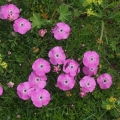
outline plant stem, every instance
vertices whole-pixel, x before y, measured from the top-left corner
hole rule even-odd
[[[102,40],[104,28],[104,21],[102,19],[102,22],[101,33],[100,39]]]
[[[120,110],[116,107],[115,108],[120,114]]]

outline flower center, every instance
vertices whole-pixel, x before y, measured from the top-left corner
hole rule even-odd
[[[11,16],[13,14],[13,10],[9,10],[8,14],[9,13]]]
[[[64,80],[64,84],[67,85],[68,85],[69,81],[68,83],[68,80]]]
[[[40,96],[39,99],[41,102],[43,100],[43,96]]]
[[[89,71],[93,72],[94,70],[94,68],[90,68]]]
[[[96,59],[92,56],[90,56],[89,59],[90,62],[94,62],[95,60]]]
[[[24,27],[25,25],[25,23],[20,23],[20,27]]]
[[[26,93],[28,91],[25,89],[24,88],[23,93]]]
[[[55,55],[55,59],[56,57],[57,59],[61,57],[60,56],[57,52]]]
[[[70,68],[73,69],[74,69],[74,65],[70,65]]]
[[[35,77],[35,82],[37,82],[38,83],[41,79],[37,77],[36,79]]]
[[[43,63],[42,65],[41,63],[39,67],[41,68],[39,69],[41,69],[45,68],[44,67]]]
[[[106,85],[108,81],[105,77],[103,80],[104,85],[105,83]]]
[[[90,81],[89,83],[88,81],[86,84],[87,87],[90,87],[91,85]]]
[[[58,31],[59,33],[63,33],[63,29],[60,28]]]

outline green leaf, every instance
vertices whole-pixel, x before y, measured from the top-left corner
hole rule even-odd
[[[46,22],[47,21],[41,18],[39,13],[33,13],[33,15],[34,16],[30,17],[30,21],[32,21],[32,25],[33,29],[34,27],[41,28],[41,26],[45,24]]]
[[[71,15],[71,11],[68,10],[68,6],[64,5],[63,5],[59,6],[59,7],[58,11],[60,15],[59,18],[59,20],[63,21],[63,22],[68,20],[70,15]]]

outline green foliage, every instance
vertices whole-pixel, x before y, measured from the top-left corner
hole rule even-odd
[[[12,3],[17,5],[18,7],[22,9],[21,14],[25,19],[30,18],[32,25],[32,29],[24,35],[17,33],[16,32],[14,37],[11,33],[13,30],[13,23],[6,20],[0,20],[0,53],[2,56],[2,61],[0,61],[0,86],[2,86],[4,90],[3,96],[0,96],[0,120],[15,120],[19,119],[15,116],[20,115],[20,120],[39,120],[37,119],[46,120],[112,120],[116,120],[120,118],[120,76],[119,78],[120,70],[120,27],[119,0],[105,0],[100,4],[95,4],[88,0],[34,0],[22,0],[20,1],[16,0],[12,0]],[[45,89],[49,90],[51,96],[51,100],[49,104],[41,108],[37,108],[32,104],[31,100],[24,101],[19,98],[16,92],[17,87],[19,83],[27,81],[30,74],[32,70],[32,64],[36,59],[41,57],[49,61],[48,54],[49,50],[56,46],[62,46],[66,53],[67,58],[72,58],[77,61],[80,59],[79,63],[80,63],[81,72],[75,77],[76,81],[76,85],[70,92],[71,96],[67,97],[65,92],[60,90],[55,86],[57,78],[60,73],[57,74],[53,72],[53,66],[51,66],[51,72],[47,76],[47,85]],[[96,51],[100,56],[100,64],[98,67],[98,72],[95,78],[103,73],[107,73],[111,74],[113,82],[111,88],[102,91],[97,83],[95,90],[91,93],[87,93],[87,97],[81,98],[79,94],[80,90],[79,83],[80,80],[84,75],[82,71],[83,66],[82,59],[85,52],[90,51]],[[71,28],[70,35],[68,39],[63,41],[59,41],[55,40],[51,31],[55,25],[60,21],[66,22]],[[47,32],[43,38],[38,35],[38,29],[47,29]],[[13,88],[9,88],[7,85],[10,81],[15,83],[14,84]],[[1,62],[6,62],[8,66],[6,69],[1,66]],[[116,100],[115,102],[111,102],[109,98],[113,95]],[[7,3],[5,0],[0,0],[0,5],[3,5]],[[38,52],[34,52],[33,48],[38,48]],[[88,11],[91,15],[88,16],[87,9],[92,11]],[[96,17],[94,13],[97,13],[97,15],[102,17]],[[10,55],[8,55],[8,51],[12,51]]]
[[[71,15],[71,10],[70,12],[68,8],[70,8],[66,5],[60,5],[58,11],[60,15],[59,18],[59,20],[64,22],[65,21],[69,20],[69,16]]]
[[[37,28],[41,28],[42,25],[45,25],[46,22],[47,21],[41,18],[39,13],[33,13],[33,15],[34,16],[30,17],[30,21],[32,21],[32,28],[37,27]]]

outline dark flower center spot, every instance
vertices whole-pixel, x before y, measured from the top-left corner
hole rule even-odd
[[[36,79],[36,81],[39,81],[39,79]]]
[[[103,83],[105,83],[106,85],[107,81],[106,78],[105,80],[104,78]]]
[[[93,67],[92,69],[91,67],[90,71],[94,71]]]
[[[20,23],[20,25],[22,28],[25,24],[24,23]]]
[[[59,32],[62,33],[63,31],[63,29],[59,29]]]
[[[12,16],[13,12],[11,9],[9,12]]]
[[[95,60],[93,56],[90,56],[89,59],[90,62],[94,62]]]
[[[44,99],[42,98],[44,97],[40,96],[40,100]]]
[[[91,85],[91,83],[89,82],[85,85],[88,87],[92,86]]]
[[[38,82],[40,81],[40,78],[36,78],[35,81]]]
[[[57,54],[55,54],[55,58],[60,58],[60,56],[57,52]]]
[[[27,92],[27,90],[24,90],[24,92]]]
[[[57,57],[59,57],[58,53],[56,56]]]
[[[92,61],[95,59],[91,58],[89,59]]]
[[[68,83],[68,81],[65,81],[65,83]]]
[[[23,22],[21,25],[22,26],[24,26]]]
[[[41,65],[40,64],[40,68],[43,68],[45,66]]]

